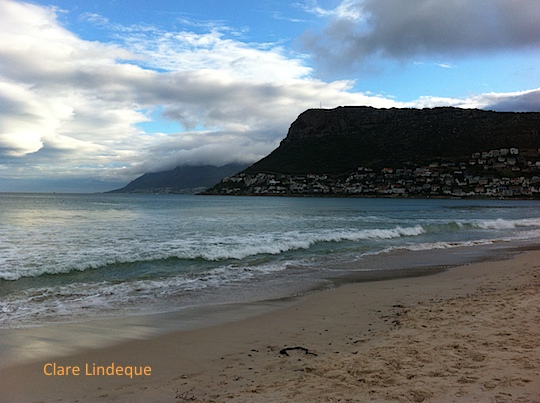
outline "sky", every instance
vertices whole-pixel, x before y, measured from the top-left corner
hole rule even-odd
[[[384,108],[449,106],[519,112],[540,112],[540,0],[228,0],[36,0],[32,1],[0,0],[0,192],[100,192],[118,188],[147,172],[157,172],[183,165],[222,165],[233,162],[252,163],[272,152],[286,135],[290,125],[305,109],[360,105]]]

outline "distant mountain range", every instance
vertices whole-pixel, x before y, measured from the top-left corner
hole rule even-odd
[[[248,167],[248,164],[229,164],[219,167],[207,165],[201,166],[178,166],[174,170],[152,173],[147,173],[129,183],[126,187],[109,192],[110,193],[178,193],[191,194],[201,192],[220,182],[223,178],[234,175]]]
[[[537,197],[540,193],[540,119],[540,113],[523,113],[499,112],[448,107],[428,109],[378,109],[370,107],[340,107],[332,110],[314,109],[302,113],[290,127],[287,136],[276,150],[248,168],[208,190],[206,194],[331,195],[375,196],[380,195],[429,196],[469,195],[490,196],[511,195]]]

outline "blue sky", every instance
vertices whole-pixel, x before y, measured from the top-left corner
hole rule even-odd
[[[368,105],[376,107],[419,107],[450,106],[516,111],[540,111],[540,1],[477,0],[469,2],[458,0],[300,0],[296,1],[124,0],[36,0],[32,1],[0,0],[0,191],[103,191],[120,187],[144,173],[170,169],[178,165],[223,164],[231,162],[255,162],[276,148],[294,119],[307,108],[332,108],[342,105]]]

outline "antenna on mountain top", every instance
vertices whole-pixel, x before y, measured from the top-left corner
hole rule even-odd
[[[320,109],[322,109],[322,100],[320,103]]]

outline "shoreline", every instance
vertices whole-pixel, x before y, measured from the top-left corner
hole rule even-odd
[[[81,340],[68,355],[55,354],[47,358],[0,368],[0,387],[7,402],[67,400],[96,401],[168,401],[192,398],[202,401],[264,402],[269,401],[319,401],[347,398],[382,401],[444,401],[451,393],[454,401],[467,401],[468,396],[477,401],[486,401],[506,392],[540,402],[540,264],[540,251],[532,246],[508,252],[509,258],[488,260],[442,270],[429,276],[393,278],[377,281],[340,283],[339,287],[311,293],[284,301],[267,301],[252,308],[251,315],[234,316],[234,309],[215,313],[225,322],[161,335],[148,333],[143,323],[132,323],[133,329],[126,328],[123,321],[117,321],[117,332],[140,330],[141,335],[112,346],[92,346]],[[151,368],[151,375],[129,377],[117,375],[88,376],[46,375],[43,367],[49,363],[64,367],[111,366]],[[472,331],[471,315],[478,315],[480,322],[490,315],[502,313],[509,309],[506,320],[490,322],[489,328]],[[498,327],[499,338],[515,347],[511,351],[480,334]],[[448,362],[459,357],[453,372],[446,373],[447,365],[425,356],[428,349]],[[511,321],[520,315],[529,321],[519,338],[514,335],[518,327]],[[84,323],[79,331],[89,336],[100,329]],[[469,323],[462,330],[466,335],[449,342],[463,323]],[[408,369],[404,384],[398,375],[404,367]],[[468,356],[473,367],[459,366]],[[451,318],[448,314],[455,306],[462,307]],[[487,381],[482,372],[491,362]],[[519,358],[524,362],[517,370],[513,365]],[[512,378],[510,369],[519,374],[519,379]],[[42,342],[53,336],[41,333]],[[384,357],[384,350],[392,351],[392,357]],[[426,366],[432,368],[427,375],[422,372]],[[475,350],[467,344],[481,343]],[[474,307],[480,304],[482,310],[475,313]],[[523,336],[530,331],[536,339]],[[146,318],[156,324],[157,317]],[[491,356],[502,355],[498,362]],[[487,351],[469,357],[475,351]]]
[[[398,269],[393,268],[363,271],[327,277],[326,283],[320,282],[293,294],[270,299],[242,302],[236,302],[180,308],[175,311],[83,320],[71,322],[62,322],[0,329],[0,369],[7,367],[50,358],[67,356],[82,350],[105,348],[135,340],[146,340],[177,332],[194,331],[249,319],[288,307],[314,294],[331,290],[351,283],[374,282],[403,278],[410,278],[433,275],[449,269],[448,265],[438,267],[415,267]]]
[[[261,299],[180,307],[170,311],[108,317],[86,318],[75,320],[32,324],[20,327],[0,328],[0,368],[55,356],[59,357],[75,353],[83,349],[103,348],[133,340],[147,339],[179,331],[195,330],[250,318],[274,311],[295,303],[311,294],[325,291],[351,283],[372,282],[434,275],[454,267],[482,261],[504,259],[518,251],[540,248],[535,244],[520,246],[501,243],[500,245],[494,244],[478,245],[472,248],[463,246],[441,250],[398,250],[388,253],[367,256],[355,261],[345,261],[327,266],[326,275],[311,279],[309,284],[289,290],[279,295]]]
[[[365,195],[351,194],[328,194],[308,193],[304,194],[290,193],[248,193],[234,194],[210,193],[203,192],[190,194],[194,196],[210,196],[233,197],[265,197],[316,198],[343,199],[380,199],[427,200],[431,199],[438,200],[485,200],[489,201],[496,200],[510,201],[515,200],[520,201],[536,201],[540,200],[540,196],[531,196],[527,197],[521,196],[488,196],[476,195],[472,196],[434,195],[407,195],[407,196],[392,194],[369,194]],[[183,195],[183,193],[132,193],[125,193],[127,194],[169,195]]]

